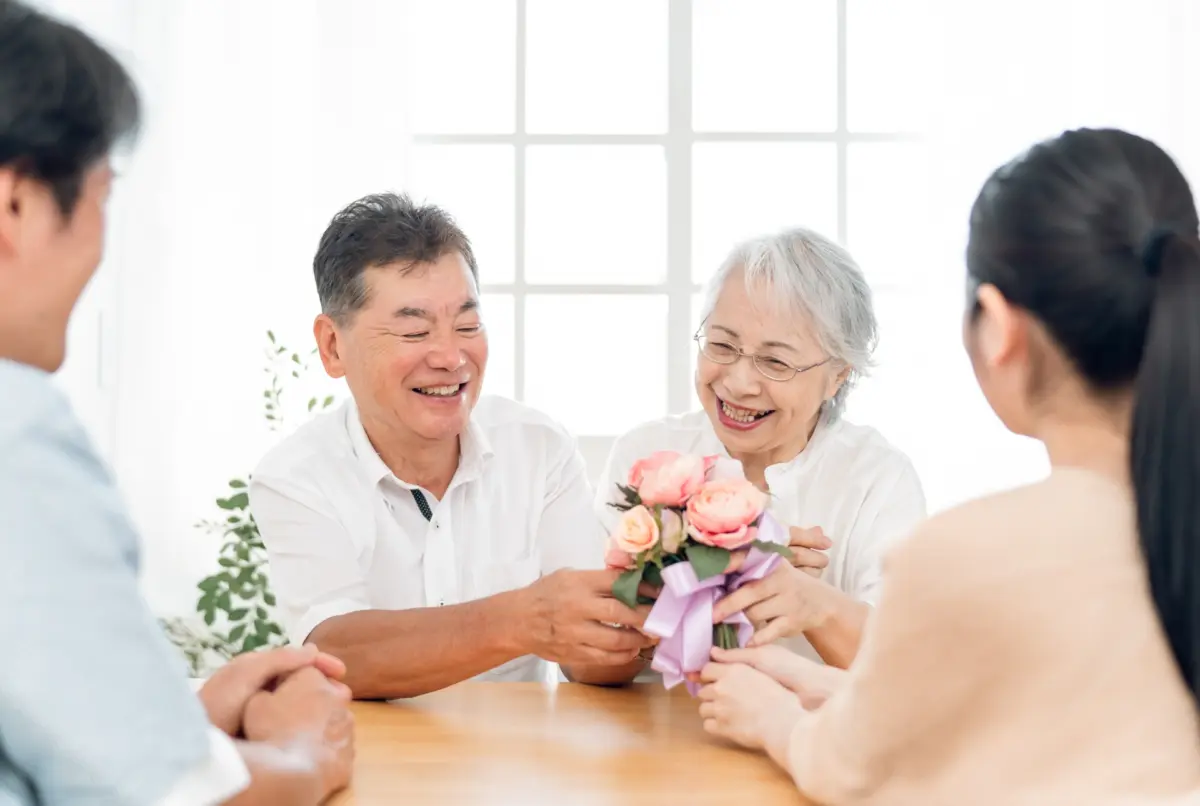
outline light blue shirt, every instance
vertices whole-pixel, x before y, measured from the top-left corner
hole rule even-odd
[[[156,803],[209,755],[208,720],[187,682],[183,662],[161,632],[138,590],[138,541],[115,486],[65,399],[45,372],[0,359],[0,806],[62,806],[66,804],[148,805]]]

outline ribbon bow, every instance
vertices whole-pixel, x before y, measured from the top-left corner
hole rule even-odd
[[[779,555],[751,547],[741,569],[731,574],[718,574],[699,581],[690,562],[678,562],[662,570],[664,586],[643,627],[645,633],[661,638],[650,667],[662,674],[665,687],[669,690],[683,681],[689,691],[694,697],[699,685],[685,678],[687,674],[700,671],[710,658],[713,644],[713,607],[716,602],[749,582],[761,579],[771,572],[780,559]],[[785,530],[775,519],[764,512],[758,524],[758,540],[786,545]],[[744,613],[738,612],[725,619],[723,623],[736,625],[739,646],[745,646],[755,630]]]

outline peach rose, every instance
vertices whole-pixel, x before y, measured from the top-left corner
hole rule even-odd
[[[673,459],[661,463],[656,466],[642,469],[641,481],[637,488],[642,503],[648,505],[681,506],[685,504],[688,498],[695,494],[705,482],[707,463],[703,457],[692,455],[676,455]]]
[[[753,526],[766,507],[767,496],[746,479],[720,479],[705,483],[697,493],[689,500],[686,508],[689,534],[700,543],[730,550],[740,548],[756,539],[757,529]]]
[[[664,508],[661,513],[661,539],[663,552],[667,554],[673,554],[677,552],[685,537],[685,530],[682,516],[674,509]]]
[[[644,506],[639,505],[630,509],[623,513],[611,536],[612,547],[631,555],[637,555],[644,551],[653,547],[659,540],[659,527],[652,513]]]

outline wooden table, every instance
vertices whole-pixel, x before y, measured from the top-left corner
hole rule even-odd
[[[355,703],[354,708],[358,729],[356,770],[351,790],[332,801],[339,806],[379,806],[395,804],[444,804],[602,806],[691,806],[695,804],[750,804],[757,806],[804,803],[790,779],[764,756],[729,746],[703,732],[696,705],[682,686],[669,693],[656,683],[612,690],[575,684],[501,683],[466,683],[437,693],[398,703]]]

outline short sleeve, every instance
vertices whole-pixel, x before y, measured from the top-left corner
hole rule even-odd
[[[875,606],[878,602],[884,558],[895,543],[910,534],[926,517],[926,503],[921,483],[910,461],[902,458],[891,471],[886,474],[869,491],[849,536],[851,567],[847,570],[848,593],[856,599]]]
[[[63,399],[52,393],[42,393],[35,406],[26,405],[23,421],[12,399],[0,411],[8,421],[0,429],[0,613],[0,645],[8,659],[0,678],[0,728],[4,754],[46,803],[158,803],[188,771],[205,762],[210,751],[206,713],[187,683],[185,668],[140,595],[137,577],[137,539],[113,483]],[[39,391],[18,386],[5,395]]]
[[[564,433],[555,436],[549,445],[543,511],[540,519],[537,538],[541,560],[541,573],[548,574],[561,568],[596,569],[603,567],[604,546],[592,507],[593,492],[588,479],[585,462],[574,440]]]
[[[370,609],[366,570],[359,561],[359,550],[346,527],[337,518],[327,500],[319,491],[302,489],[297,482],[257,472],[252,478],[249,490],[251,509],[266,548],[281,621],[291,641],[301,645],[319,624],[335,616]]]

